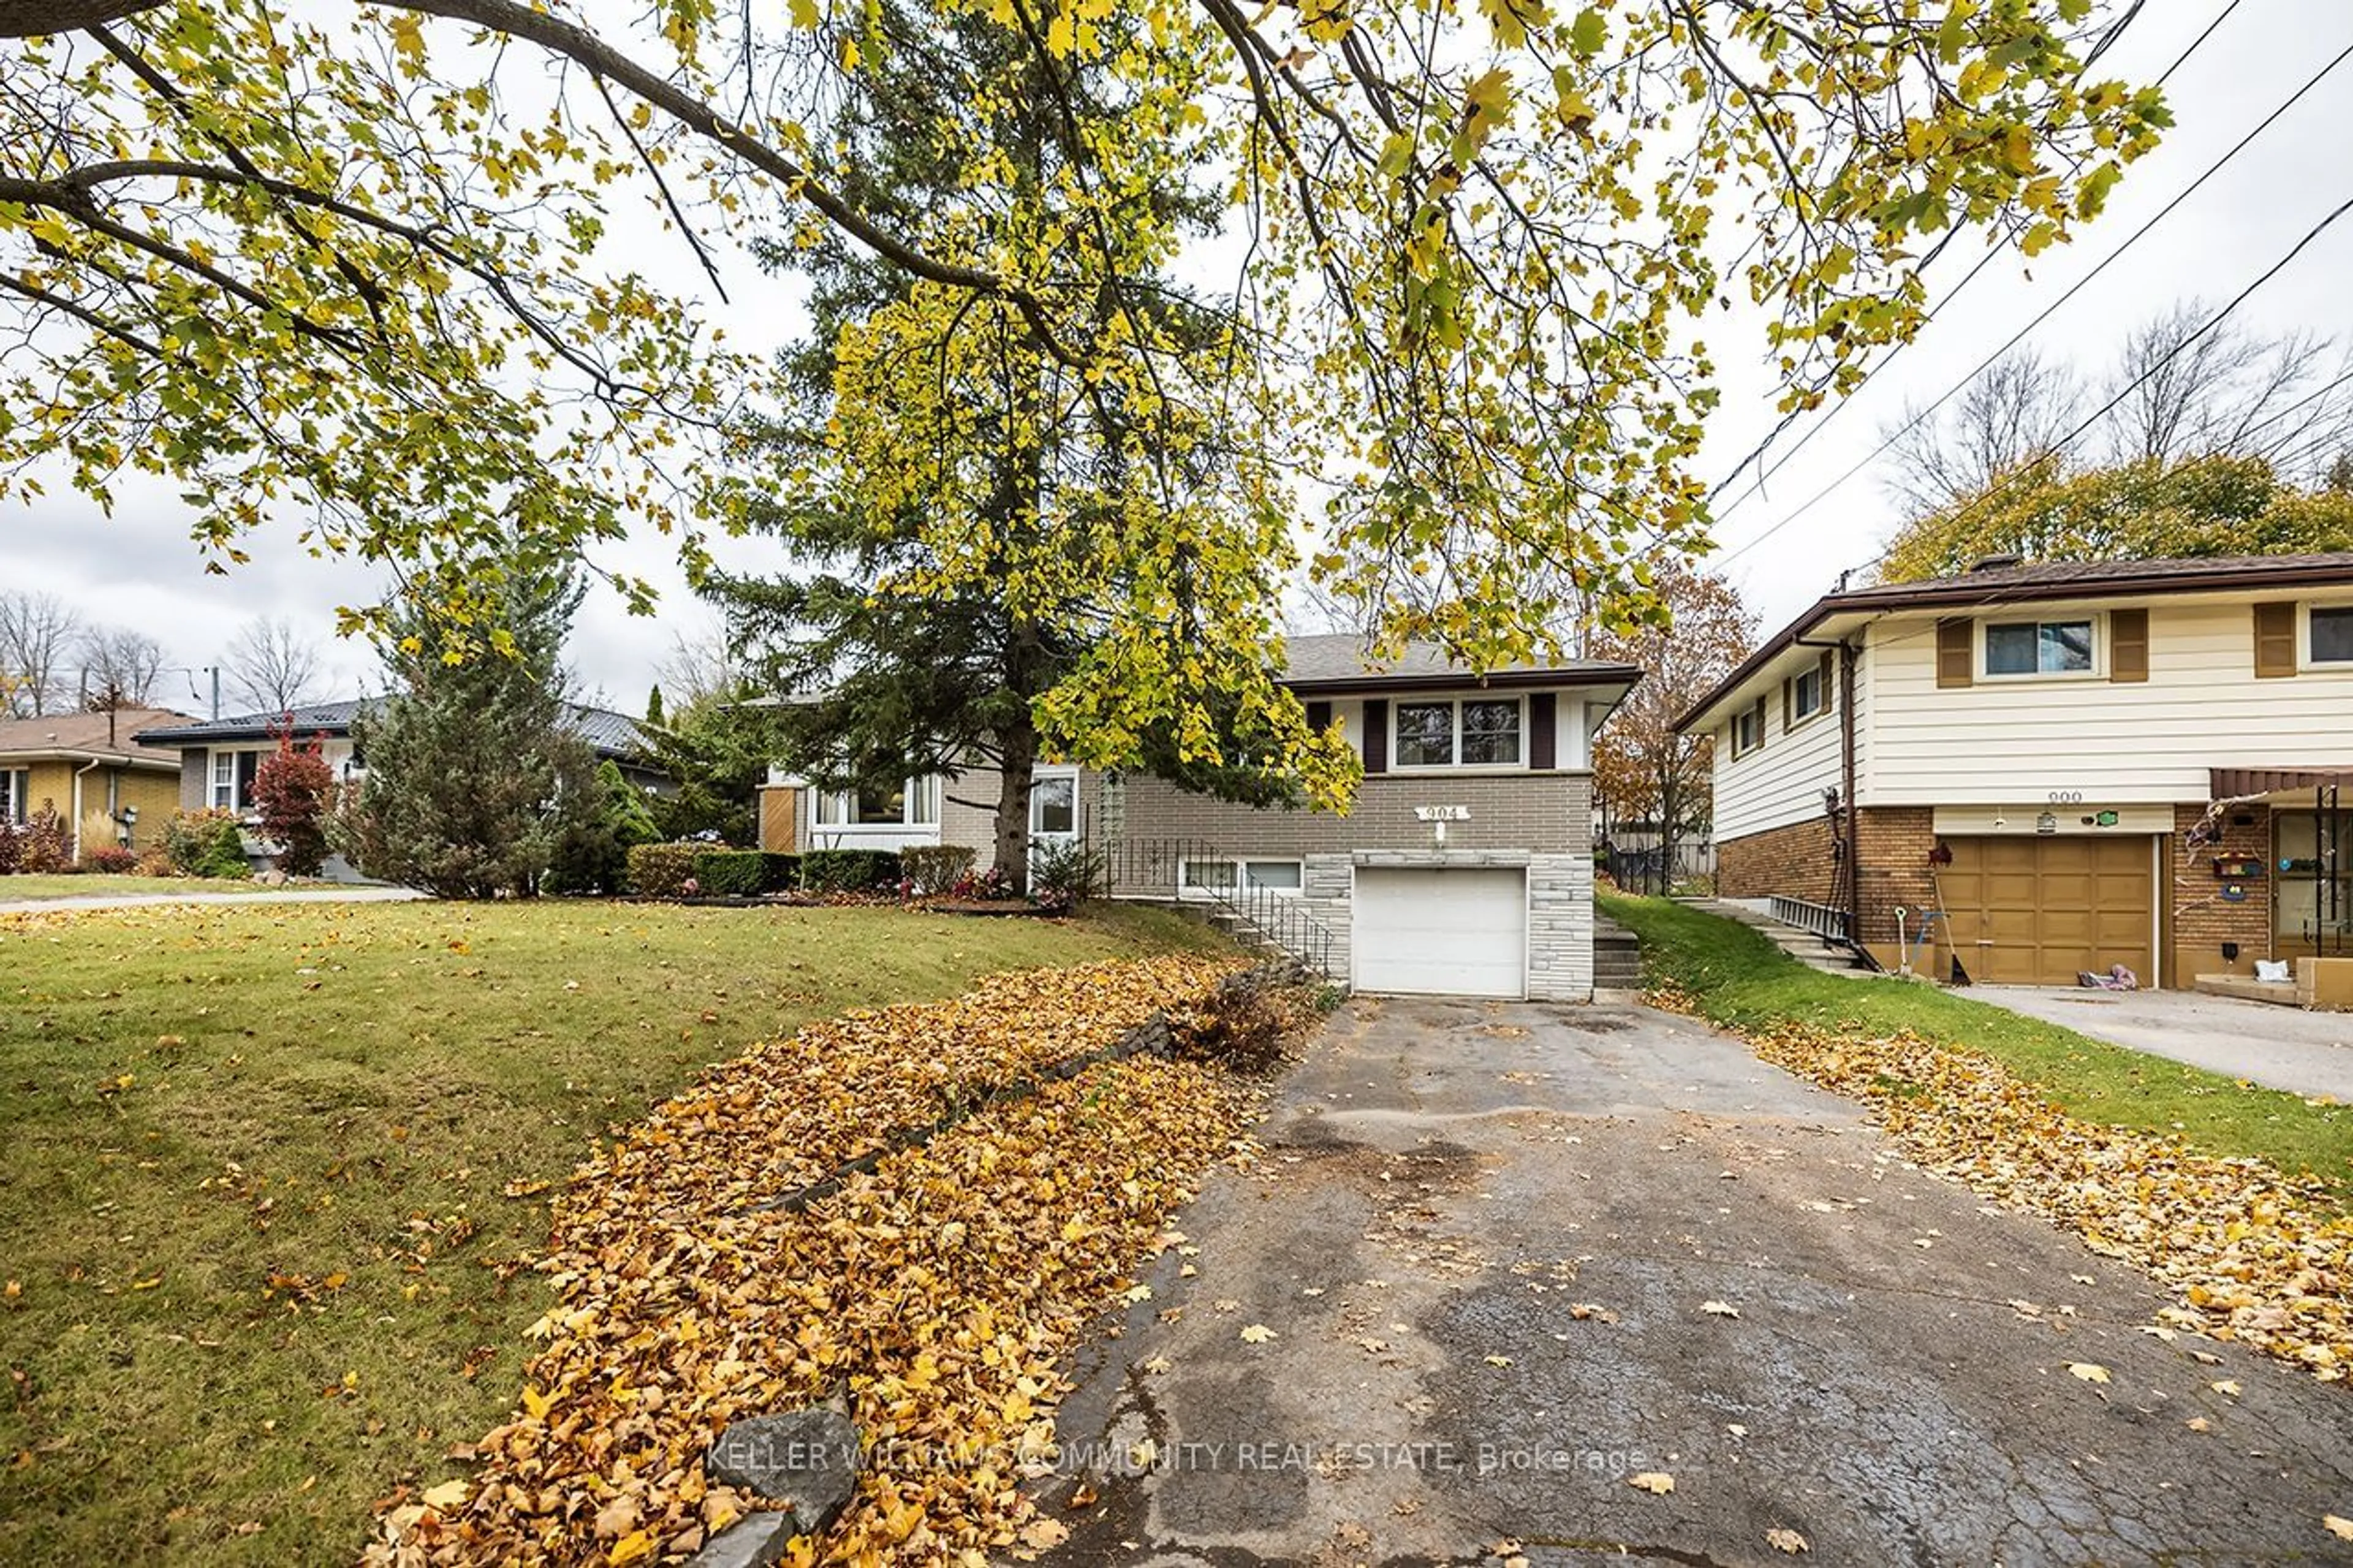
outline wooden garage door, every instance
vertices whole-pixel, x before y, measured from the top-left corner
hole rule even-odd
[[[2157,984],[2151,949],[2155,889],[2151,841],[2147,837],[1949,837],[1954,860],[1938,876],[1954,948],[1974,981],[1993,984],[2072,984],[2085,971],[2104,973],[2118,963],[2128,966],[2147,986]]]

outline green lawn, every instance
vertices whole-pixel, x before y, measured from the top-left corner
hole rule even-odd
[[[15,874],[0,877],[0,903],[86,897],[132,895],[151,896],[199,893],[283,891],[249,879],[168,878],[131,875],[83,874],[50,875]]]
[[[1604,896],[1602,909],[1641,936],[1646,976],[1682,986],[1709,1020],[1731,1027],[1758,1027],[1788,1019],[1871,1034],[1909,1029],[1930,1040],[1980,1050],[2034,1085],[2064,1111],[2085,1121],[2186,1135],[2192,1144],[2214,1155],[2259,1157],[2291,1173],[2311,1173],[2353,1205],[2353,1107],[2311,1105],[2296,1095],[2242,1086],[2232,1079],[2094,1039],[1926,984],[1852,980],[1810,971],[1745,926],[1665,900]]]
[[[0,1563],[352,1562],[383,1491],[501,1421],[516,1399],[526,1329],[550,1299],[539,1276],[512,1267],[544,1243],[548,1197],[598,1136],[754,1041],[856,1005],[954,994],[984,972],[1219,942],[1178,917],[1120,910],[1076,922],[944,917],[877,909],[725,910],[554,901],[516,905],[248,905],[0,916]]]

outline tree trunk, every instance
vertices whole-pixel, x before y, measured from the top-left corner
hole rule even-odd
[[[1025,721],[1001,739],[1002,758],[999,793],[995,814],[995,864],[1017,892],[1027,893],[1029,885],[1030,799],[1038,743],[1033,727]]]

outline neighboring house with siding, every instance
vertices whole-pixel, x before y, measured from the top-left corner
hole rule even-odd
[[[200,721],[184,719],[177,724],[142,731],[140,745],[171,749],[176,782],[175,806],[184,810],[223,809],[237,811],[251,826],[259,823],[251,792],[260,762],[278,749],[280,735],[290,733],[297,744],[316,744],[340,782],[355,780],[364,770],[364,760],[352,739],[353,721],[378,698],[301,704],[289,710]],[[645,742],[634,721],[618,712],[577,705],[572,710],[575,726],[602,759],[614,760],[629,781],[651,791],[667,786],[669,780],[647,762]],[[328,875],[346,879],[353,874],[338,858],[330,861]],[[260,860],[268,851],[248,832],[248,856]]]
[[[1899,965],[1898,910],[1915,967],[1983,982],[2058,984],[2123,963],[2147,984],[2186,988],[2199,973],[2249,973],[2255,960],[2353,951],[2353,553],[2210,559],[2023,563],[2000,557],[1962,576],[1831,594],[1782,629],[1684,716],[1678,727],[1714,735],[1718,890],[1728,899],[1791,899],[1827,912],[1888,968]],[[1921,912],[1934,911],[1928,945],[1919,945]]]
[[[94,847],[81,843],[83,817],[101,811],[116,824],[116,843],[142,850],[156,844],[177,803],[179,763],[175,754],[148,747],[143,737],[163,728],[193,722],[184,714],[162,709],[123,708],[101,712],[71,712],[0,722],[0,821],[21,826],[34,813],[53,805],[74,840],[76,856]]]
[[[1508,668],[1477,679],[1426,647],[1376,665],[1355,635],[1290,637],[1285,679],[1318,729],[1337,722],[1363,761],[1366,777],[1349,815],[1227,804],[1152,777],[1043,763],[1034,772],[1029,826],[1033,842],[1045,847],[1083,842],[1103,852],[1121,895],[1217,900],[1239,890],[1288,901],[1327,944],[1333,973],[1366,991],[1583,1000],[1592,994],[1591,742],[1596,730],[1641,675],[1630,667],[1579,661]],[[910,779],[889,790],[817,792],[779,772],[763,793],[764,843],[769,847],[894,849],[935,843],[971,847],[984,868],[993,861],[997,774],[977,770]]]

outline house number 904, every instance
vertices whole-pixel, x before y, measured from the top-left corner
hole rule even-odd
[[[2081,804],[2084,798],[2083,791],[2078,790],[2063,790],[2049,792],[2048,799],[2051,804],[2073,805]]]

